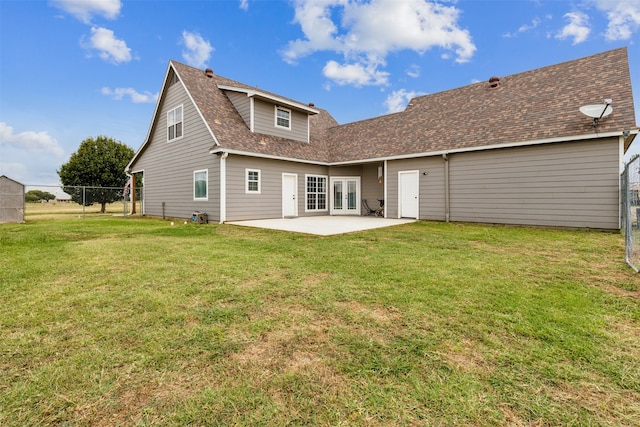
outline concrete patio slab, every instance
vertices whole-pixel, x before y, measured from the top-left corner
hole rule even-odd
[[[385,227],[415,222],[417,220],[411,219],[392,219],[364,216],[314,216],[310,217],[301,217],[257,220],[236,221],[226,222],[226,224],[261,228],[302,233],[326,236],[360,231]]]

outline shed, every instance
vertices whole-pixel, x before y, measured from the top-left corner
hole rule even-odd
[[[25,185],[3,175],[0,178],[0,223],[15,223],[24,222],[25,214]]]

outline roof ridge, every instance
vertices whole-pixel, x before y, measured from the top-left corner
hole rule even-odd
[[[581,62],[589,62],[597,57],[609,55],[623,51],[628,58],[628,50],[626,46],[623,47],[612,49],[587,56],[575,58],[557,63],[546,65],[532,69],[517,72],[500,77],[499,78],[500,80],[505,79],[510,79],[514,77],[534,73],[539,73],[551,68],[562,68],[574,63]],[[476,86],[474,85],[486,84],[490,80],[476,82],[451,88],[428,94],[417,96],[408,101],[410,105],[413,100],[421,99],[435,95],[443,95],[448,92],[462,90],[460,89]]]

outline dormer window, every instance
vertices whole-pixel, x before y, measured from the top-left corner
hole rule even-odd
[[[291,110],[276,106],[275,109],[275,127],[291,130]]]

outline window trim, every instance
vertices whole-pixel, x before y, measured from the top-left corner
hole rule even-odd
[[[195,170],[193,173],[193,200],[196,201],[208,201],[208,186],[209,182],[208,177],[208,169],[204,169],[200,170]],[[196,175],[204,172],[205,174],[205,179],[204,179],[206,187],[205,188],[205,196],[203,197],[196,197]]]
[[[329,209],[329,202],[328,198],[329,194],[329,187],[328,189],[329,180],[327,175],[311,174],[305,174],[305,200],[304,204],[305,208],[305,212],[327,212]],[[308,190],[309,178],[320,178],[324,179],[325,189],[323,193],[319,192],[311,193]],[[317,209],[318,204],[317,195],[322,194],[326,195],[324,201],[325,205],[324,209]],[[314,194],[316,196],[315,201],[316,209],[310,209],[308,206],[308,198],[310,194]]]
[[[183,103],[166,112],[166,128],[167,142],[172,142],[183,138],[184,134],[184,108]],[[182,110],[181,111],[181,121],[173,124],[169,126],[169,115],[178,109]],[[174,135],[175,133],[175,127],[177,124],[181,124],[181,132],[180,136],[174,136],[174,138],[169,138],[169,131],[171,127],[174,127]]]
[[[275,105],[275,127],[281,129],[291,130],[292,120],[292,114],[291,110],[277,105]],[[288,126],[284,126],[279,124],[278,121],[279,117],[278,115],[278,111],[282,111],[287,113],[288,115]]]
[[[248,194],[261,194],[261,170],[259,169],[246,168],[245,171],[245,193]],[[257,180],[250,180],[249,177],[249,173],[252,172],[256,172],[257,174]],[[249,188],[250,181],[251,182],[257,182],[257,190],[253,190]]]

